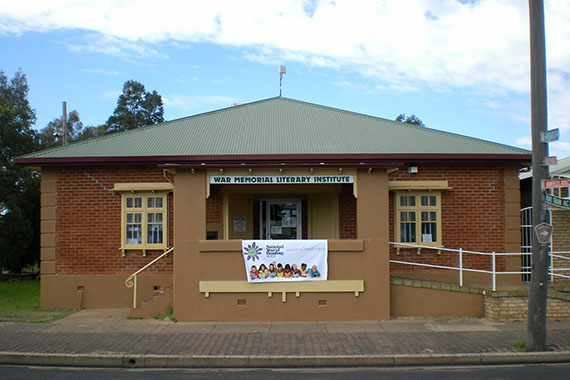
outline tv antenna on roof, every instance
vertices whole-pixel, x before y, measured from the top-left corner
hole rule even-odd
[[[282,65],[279,66],[280,82],[280,88],[279,97],[281,97],[282,93],[282,83],[283,75],[286,74],[286,67]]]

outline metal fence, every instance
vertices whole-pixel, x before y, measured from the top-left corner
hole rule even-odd
[[[464,272],[472,272],[489,274],[491,278],[491,289],[496,292],[497,276],[504,275],[523,275],[525,274],[530,275],[530,270],[510,271],[497,271],[497,256],[521,256],[521,258],[525,256],[530,257],[531,252],[502,253],[492,252],[483,252],[460,249],[456,249],[435,247],[431,246],[424,246],[415,244],[390,242],[389,244],[394,246],[427,249],[453,253],[457,255],[457,266],[448,266],[399,260],[390,260],[390,263],[450,270],[454,270],[458,272],[458,285],[463,286]],[[464,255],[481,255],[491,257],[491,270],[475,268],[468,268],[464,266],[463,261]],[[570,279],[570,276],[555,272],[570,270],[570,268],[557,268],[553,270],[549,264],[549,274],[552,281],[556,277],[558,277]],[[569,257],[558,255],[565,252],[550,252],[549,257],[553,255],[558,258],[570,260]],[[553,262],[551,257],[550,262]]]

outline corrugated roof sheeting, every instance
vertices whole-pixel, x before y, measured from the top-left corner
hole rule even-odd
[[[346,154],[529,154],[526,150],[422,127],[387,120],[284,98],[272,98],[266,100],[228,108],[126,132],[114,134],[28,155],[27,158],[125,157],[147,156],[242,155]]]

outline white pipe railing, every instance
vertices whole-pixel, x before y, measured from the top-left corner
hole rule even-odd
[[[394,246],[426,249],[451,252],[458,254],[458,267],[413,262],[398,260],[390,260],[391,263],[451,270],[455,270],[459,272],[459,285],[463,286],[464,281],[463,272],[473,272],[491,274],[491,286],[493,291],[496,291],[496,275],[508,275],[525,274],[529,271],[497,271],[496,261],[498,256],[517,256],[532,255],[532,252],[508,252],[502,253],[490,252],[492,253],[466,250],[461,248],[457,249],[420,245],[416,244],[389,242],[389,244]],[[463,264],[463,254],[491,256],[491,270],[469,268],[465,268]],[[570,278],[570,275],[565,275],[554,272],[558,271],[570,271],[570,268],[553,268],[550,264],[549,271],[552,281],[553,277]],[[558,255],[559,253],[566,254],[570,254],[570,252],[550,252],[551,259],[554,257],[570,261],[570,257]]]

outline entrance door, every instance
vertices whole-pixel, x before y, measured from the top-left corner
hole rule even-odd
[[[297,200],[262,200],[260,203],[260,224],[261,237],[268,240],[275,239],[302,239],[301,218],[301,201]]]

